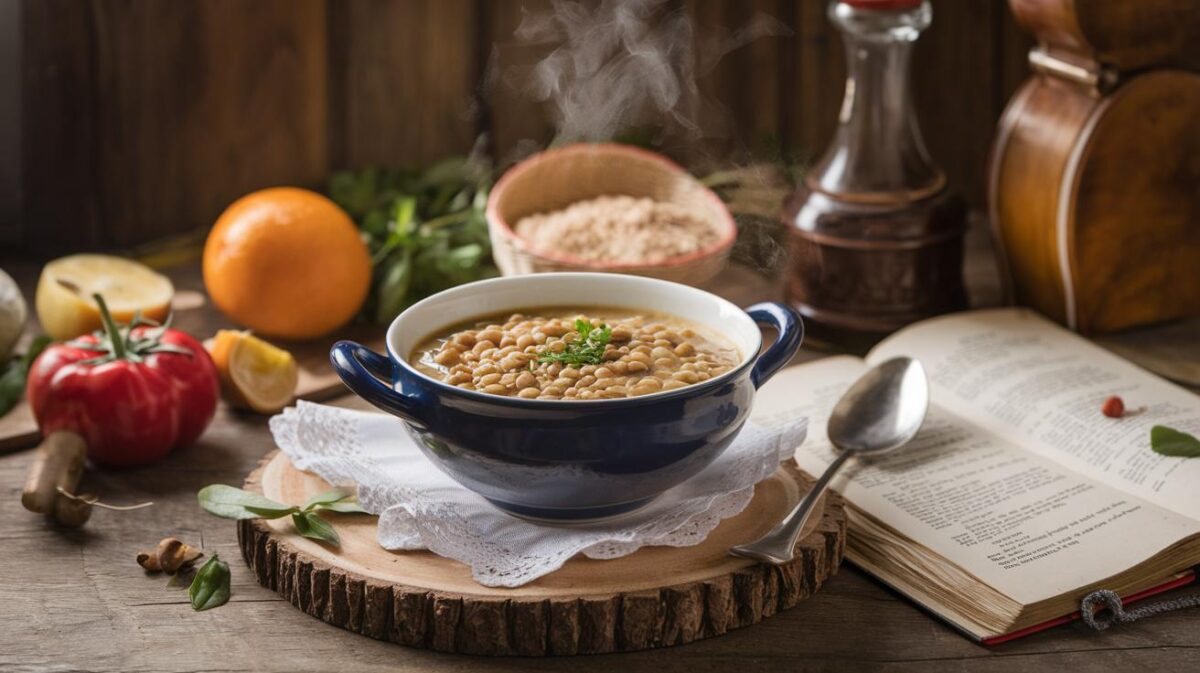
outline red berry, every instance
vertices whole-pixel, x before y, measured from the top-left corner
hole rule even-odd
[[[1121,397],[1117,396],[1109,396],[1104,402],[1101,409],[1102,413],[1107,417],[1112,418],[1121,418],[1125,411],[1125,406]]]

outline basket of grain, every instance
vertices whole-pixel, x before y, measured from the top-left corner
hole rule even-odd
[[[623,144],[576,144],[543,151],[507,170],[491,192],[487,207],[487,219],[496,263],[505,276],[554,271],[597,271],[628,273],[696,285],[707,282],[724,268],[737,232],[733,217],[719,198],[683,169],[659,154]]]

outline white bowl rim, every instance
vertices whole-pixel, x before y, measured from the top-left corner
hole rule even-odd
[[[556,407],[579,409],[592,405],[639,404],[671,397],[686,397],[722,384],[738,376],[757,361],[762,347],[762,335],[757,323],[741,308],[724,298],[696,287],[659,279],[632,275],[597,272],[551,272],[545,273],[498,277],[466,283],[429,296],[411,305],[394,318],[387,330],[385,338],[386,351],[390,360],[400,365],[406,372],[432,384],[446,392],[490,403],[541,408]],[[745,348],[738,363],[728,371],[711,379],[668,391],[662,391],[641,396],[592,400],[543,400],[497,395],[459,388],[418,371],[406,358],[398,356],[395,346],[400,337],[400,327],[406,314],[424,309],[460,294],[494,286],[515,283],[537,283],[552,282],[565,277],[605,282],[614,279],[622,279],[630,282],[668,287],[670,291],[696,294],[715,301],[753,328],[753,343]],[[636,304],[597,303],[596,306],[617,306],[637,308]],[[733,342],[739,341],[724,330],[721,335]],[[451,323],[432,330],[431,334],[455,324]]]
[[[488,222],[499,228],[526,253],[552,262],[601,271],[634,271],[672,268],[694,263],[727,252],[736,242],[738,230],[736,222],[727,205],[711,190],[678,164],[662,154],[631,145],[609,142],[579,142],[538,152],[512,166],[499,179],[489,193],[484,215]],[[625,154],[654,162],[693,181],[707,200],[713,201],[722,216],[719,220],[721,240],[699,250],[675,256],[656,263],[636,262],[609,262],[580,259],[565,253],[553,253],[532,249],[525,238],[521,237],[498,211],[498,201],[510,183],[535,164],[578,152]]]

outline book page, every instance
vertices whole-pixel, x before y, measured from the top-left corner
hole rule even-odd
[[[873,461],[852,460],[832,485],[855,506],[954,563],[997,590],[1026,605],[1122,572],[1200,529],[1199,524],[1087,478],[963,421],[950,411],[934,406],[916,439],[908,446]],[[760,422],[808,416],[809,436],[796,453],[796,461],[807,473],[819,475],[836,455],[825,434],[829,413],[843,391],[867,368],[860,360],[841,356],[783,370],[760,391],[752,416]]]
[[[965,418],[1047,458],[1128,493],[1193,518],[1200,518],[1200,460],[1161,456],[1150,449],[1149,435],[1152,425],[1161,424],[1200,436],[1200,396],[1151,374],[1026,309],[992,309],[931,319],[903,330],[877,346],[868,359],[875,363],[900,354],[917,358],[926,366],[935,401]],[[1121,419],[1106,418],[1100,411],[1104,400],[1111,395],[1120,395],[1131,412]]]

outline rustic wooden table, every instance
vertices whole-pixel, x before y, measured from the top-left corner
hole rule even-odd
[[[325,624],[306,615],[252,579],[239,555],[233,522],[206,515],[196,504],[195,491],[213,482],[237,484],[273,446],[264,418],[222,409],[202,440],[150,469],[86,474],[86,488],[116,502],[155,501],[154,507],[127,513],[98,511],[83,530],[58,529],[20,507],[18,495],[33,454],[25,450],[0,457],[0,671],[315,671],[319,670],[440,671],[653,671],[657,673],[729,670],[790,671],[804,670],[989,671],[1038,669],[1107,672],[1133,669],[1190,670],[1200,663],[1200,610],[1182,611],[1096,634],[1076,623],[993,648],[976,645],[855,568],[846,566],[810,600],[754,626],[686,646],[639,653],[570,658],[494,659],[438,654],[373,640]],[[165,577],[145,575],[134,563],[134,553],[169,534],[198,543],[228,560],[234,573],[230,604],[201,614],[189,609],[185,588],[168,586]],[[733,268],[712,288],[743,304],[777,295],[777,286],[748,271]],[[968,267],[968,280],[977,303],[993,303],[998,297],[993,269],[978,237]],[[181,313],[178,325],[196,334],[209,334],[224,322],[209,306]],[[181,290],[203,291],[195,268],[173,273]],[[29,290],[38,268],[26,263],[6,266]],[[822,354],[806,350],[800,358],[812,359]],[[355,405],[357,401],[343,397],[335,403]]]

